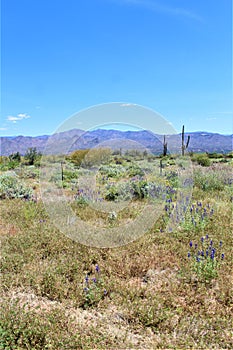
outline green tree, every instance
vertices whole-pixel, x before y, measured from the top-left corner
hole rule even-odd
[[[28,148],[28,150],[26,152],[25,157],[24,157],[28,164],[29,165],[34,165],[36,161],[38,161],[40,159],[41,155],[41,153],[37,151],[36,147],[30,147],[32,148]]]
[[[17,153],[14,153],[10,155],[9,156],[9,160],[11,161],[15,161],[20,162],[21,160],[21,156],[19,152],[15,152]]]

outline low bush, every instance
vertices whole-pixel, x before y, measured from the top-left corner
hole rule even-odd
[[[17,176],[18,175],[10,174],[3,174],[1,175],[0,176],[0,199],[4,199],[6,198],[11,199],[15,198],[28,199],[28,200],[32,198],[33,194],[32,190],[24,186],[19,180]]]
[[[208,155],[204,155],[200,154],[201,155],[197,155],[194,159],[198,164],[202,166],[206,166],[206,167],[211,165],[211,161],[210,160],[207,156]]]
[[[196,186],[204,191],[214,191],[223,190],[224,186],[224,184],[218,176],[217,176],[213,173],[209,174],[205,174],[199,171],[195,171],[197,172],[194,172],[194,182],[195,186]]]

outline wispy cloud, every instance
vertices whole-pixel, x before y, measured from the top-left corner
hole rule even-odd
[[[9,129],[5,127],[0,127],[0,131],[4,131]]]
[[[183,17],[197,21],[201,22],[204,20],[201,16],[194,12],[188,9],[179,7],[172,6],[168,6],[163,3],[158,1],[146,0],[118,0],[121,4],[137,6],[142,7],[149,10],[179,17]]]
[[[9,116],[7,117],[7,121],[15,123],[18,121],[25,119],[31,118],[31,116],[25,113],[21,113],[17,114],[17,116]]]

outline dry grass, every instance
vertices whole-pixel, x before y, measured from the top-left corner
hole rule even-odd
[[[172,232],[160,232],[160,221],[148,233],[133,243],[114,249],[97,249],[83,246],[67,238],[53,227],[40,201],[36,203],[19,200],[0,200],[1,221],[0,223],[2,263],[1,333],[3,338],[0,349],[185,349],[233,349],[232,318],[233,311],[232,288],[232,245],[232,205],[228,183],[223,190],[206,191],[197,186],[193,190],[193,201],[197,200],[214,207],[214,214],[201,229],[188,229],[185,225]],[[195,275],[191,263],[187,257],[190,239],[197,242],[207,234],[216,242],[222,241],[225,257],[217,269],[218,275],[209,281]],[[93,283],[93,293],[87,297],[84,291],[86,274],[91,279],[97,277],[98,281],[96,289]],[[100,273],[95,272],[96,263],[100,268]],[[83,216],[87,209],[82,209]]]

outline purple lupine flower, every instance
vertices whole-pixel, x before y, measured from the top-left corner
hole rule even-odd
[[[193,244],[192,241],[190,241],[189,245],[191,248]]]
[[[201,237],[201,241],[203,244],[204,240],[204,237]]]
[[[223,260],[225,256],[223,252],[221,255],[221,259]]]
[[[220,241],[219,244],[220,247],[222,247],[222,241]]]
[[[104,290],[104,294],[106,297],[107,293],[107,290],[105,288]]]
[[[200,258],[198,257],[196,257],[196,261],[199,263],[200,262]]]
[[[214,251],[212,251],[210,257],[213,261],[214,258]]]
[[[201,251],[201,256],[205,257],[204,256],[204,251]]]
[[[95,284],[97,282],[96,278],[93,278],[92,280]]]
[[[98,264],[97,264],[95,268],[95,269],[98,274],[100,270]]]
[[[213,244],[213,241],[211,239],[210,241],[210,246],[214,245]]]
[[[197,249],[198,245],[199,244],[195,243],[195,249]]]
[[[89,289],[86,287],[84,288],[84,292],[88,292]]]
[[[188,253],[188,257],[189,259],[191,255],[189,251]]]
[[[85,277],[85,281],[88,285],[89,279],[88,275],[87,274]]]
[[[206,249],[206,255],[208,258],[209,253],[208,249],[207,251]]]
[[[209,237],[207,233],[206,238],[207,240]]]

